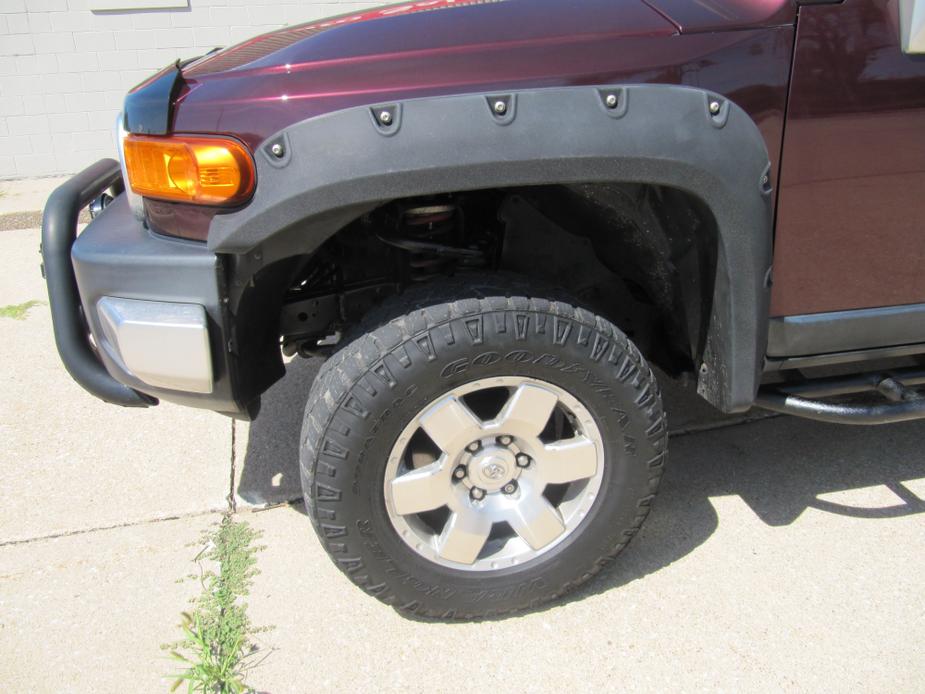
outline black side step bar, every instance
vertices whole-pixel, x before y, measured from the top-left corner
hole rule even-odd
[[[759,392],[754,404],[765,409],[824,422],[859,425],[877,425],[921,419],[925,419],[925,396],[909,387],[925,384],[925,371],[918,369],[907,369],[884,373],[876,373],[812,380],[794,384],[785,384],[764,387]],[[813,399],[865,392],[876,391],[888,399],[888,403],[865,405],[832,403]]]

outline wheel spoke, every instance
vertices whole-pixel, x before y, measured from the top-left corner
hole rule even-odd
[[[537,437],[544,429],[558,401],[557,395],[551,391],[541,387],[530,384],[525,384],[519,386],[508,401],[496,422],[499,429],[506,433],[524,437]]]
[[[452,467],[443,455],[437,462],[411,471],[398,477],[391,482],[392,501],[396,512],[401,515],[420,513],[438,508],[446,504],[450,495]]]
[[[572,439],[546,445],[540,454],[537,463],[537,474],[545,482],[549,484],[561,484],[592,477],[597,472],[598,458],[596,446],[591,440],[583,436]]]
[[[508,518],[508,522],[514,531],[530,545],[532,549],[539,550],[554,540],[565,531],[565,526],[559,513],[548,501],[545,497],[540,495],[525,499],[512,510]]]
[[[437,550],[441,557],[448,560],[471,565],[476,559],[484,546],[492,527],[492,523],[489,517],[472,509],[466,509],[455,512],[451,515],[437,541]]]
[[[481,434],[481,423],[463,403],[455,397],[450,396],[437,403],[420,417],[420,425],[437,446],[447,453],[454,454]]]

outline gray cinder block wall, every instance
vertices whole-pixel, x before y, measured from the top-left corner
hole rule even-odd
[[[309,0],[43,0],[0,0],[0,179],[5,179],[73,173],[102,157],[114,155],[112,128],[126,91],[175,59],[197,56],[217,46],[225,46],[287,24],[296,24],[332,15],[361,10],[381,4],[377,2],[316,2]]]

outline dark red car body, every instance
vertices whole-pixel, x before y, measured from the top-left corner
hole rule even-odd
[[[508,0],[501,2],[423,1],[285,29],[256,38],[199,61],[184,70],[184,85],[177,99],[173,131],[236,134],[253,147],[284,126],[321,114],[366,103],[466,92],[615,83],[655,83],[688,85],[719,92],[739,104],[757,123],[765,139],[779,192],[772,316],[925,302],[925,251],[916,222],[925,212],[925,155],[920,134],[925,126],[925,64],[900,51],[897,0],[863,0],[799,6],[792,0],[727,0],[707,4],[682,0],[558,2],[554,0]]]
[[[357,20],[324,28],[322,23],[282,30],[256,38],[198,62],[184,70],[185,86],[178,97],[174,128],[177,132],[235,132],[253,146],[287,125],[320,114],[366,103],[448,94],[546,87],[623,83],[685,84],[716,90],[738,101],[763,127],[771,150],[779,150],[781,125],[784,113],[795,11],[787,0],[770,3],[732,2],[726,18],[715,12],[680,10],[687,35],[667,15],[687,3],[663,1],[664,14],[640,1],[594,0],[572,4],[547,0],[507,0],[481,3],[409,3],[407,12],[374,11]],[[724,28],[744,26],[744,30],[719,36],[713,33]]]

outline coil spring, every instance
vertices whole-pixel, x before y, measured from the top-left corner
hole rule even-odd
[[[402,232],[409,237],[434,243],[443,243],[448,245],[457,229],[457,206],[450,204],[413,207],[403,211],[401,219]],[[424,251],[409,252],[410,279],[415,282],[422,282],[438,276],[445,272],[454,260]]]

